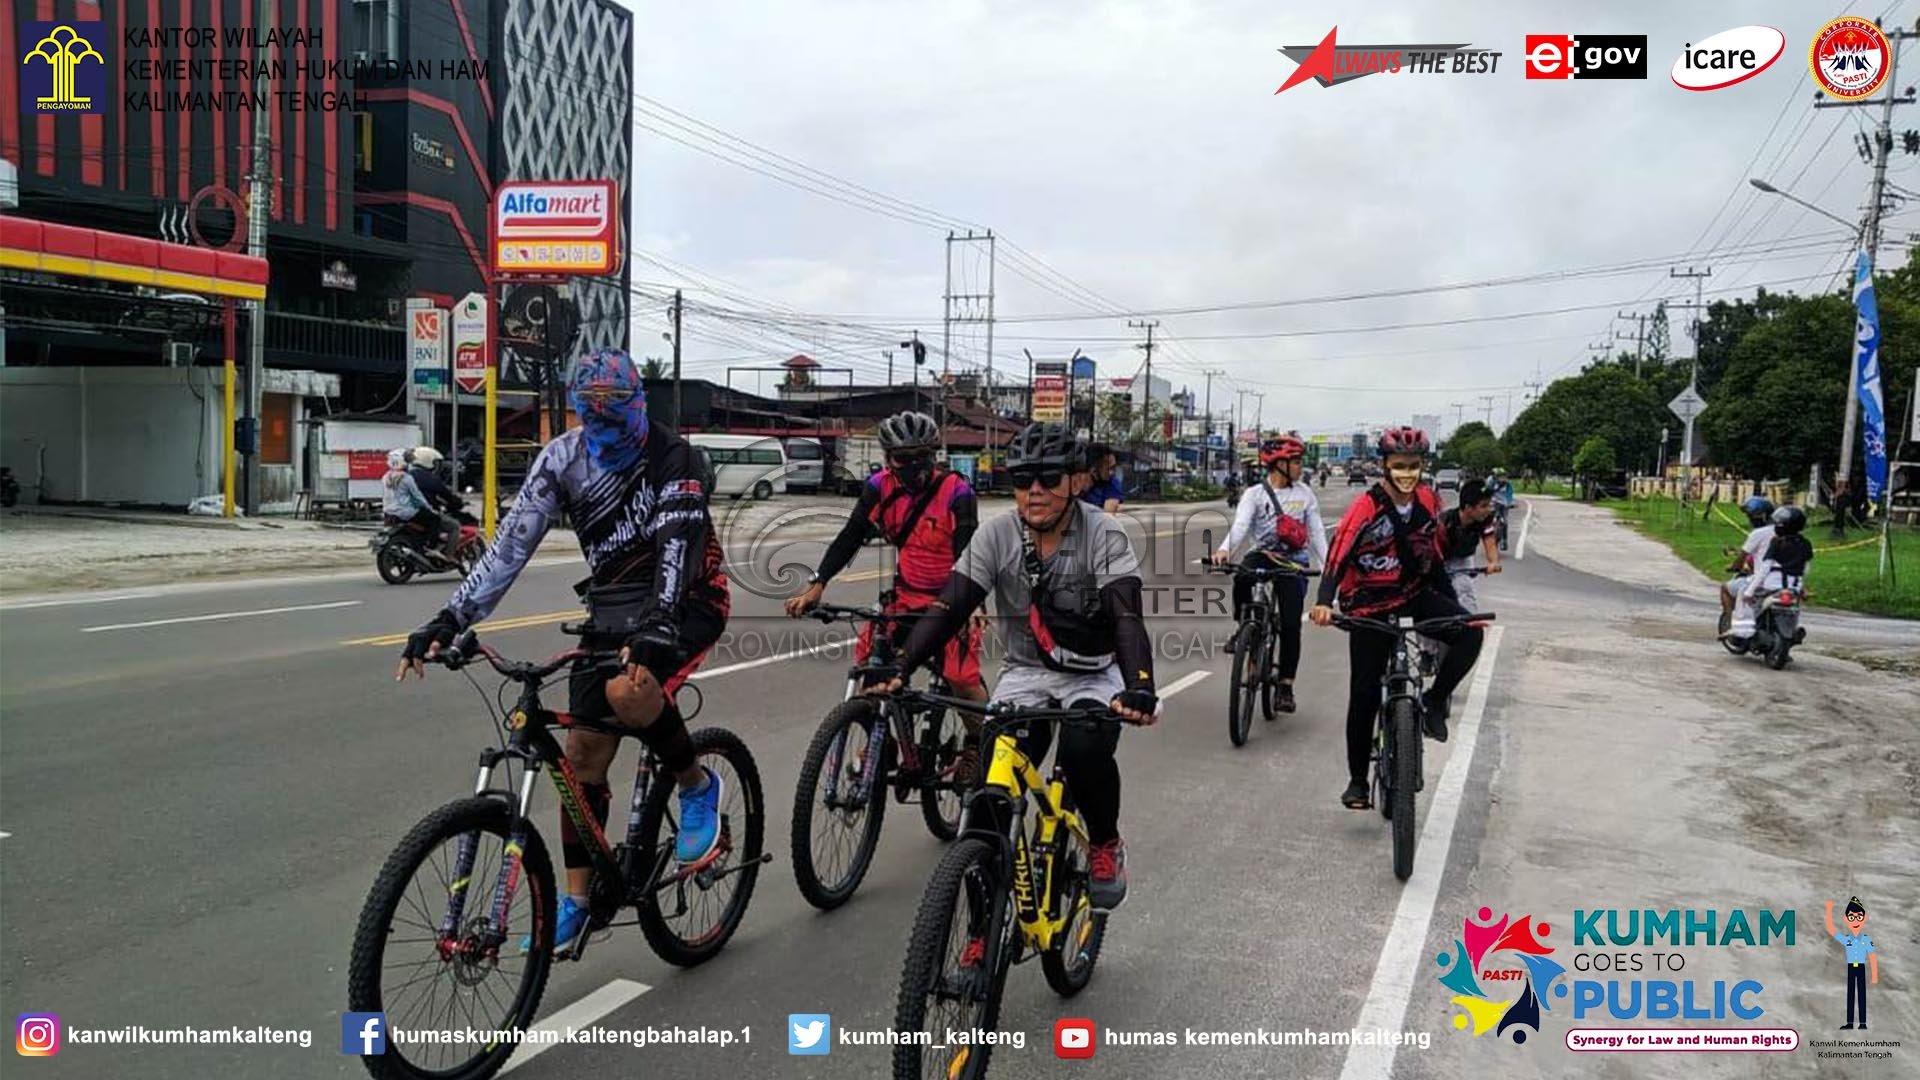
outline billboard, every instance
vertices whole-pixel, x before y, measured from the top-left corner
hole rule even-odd
[[[429,307],[414,307],[407,311],[409,371],[416,397],[428,400],[443,400],[447,392],[447,345],[450,313],[444,309]]]
[[[1031,419],[1037,422],[1063,422],[1066,416],[1067,398],[1067,379],[1068,365],[1063,362],[1035,362],[1033,377]]]
[[[595,275],[611,273],[618,266],[618,200],[612,180],[561,182],[505,182],[496,191],[491,214],[492,265],[497,272],[512,274],[563,275]]]
[[[454,353],[454,378],[461,392],[473,394],[484,390],[487,365],[487,299],[482,293],[468,293],[453,310],[451,321]]]

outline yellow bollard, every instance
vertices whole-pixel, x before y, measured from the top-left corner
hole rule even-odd
[[[484,438],[483,526],[485,539],[491,544],[495,535],[497,519],[497,368],[490,363],[485,374],[485,398],[483,424]]]

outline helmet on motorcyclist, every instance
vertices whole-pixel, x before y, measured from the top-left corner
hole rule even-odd
[[[442,459],[442,455],[433,447],[424,445],[414,449],[409,456],[412,464],[429,469],[437,468]]]
[[[1752,527],[1757,528],[1765,526],[1773,513],[1775,508],[1771,501],[1761,496],[1756,495],[1743,502],[1741,508],[1747,517]]]
[[[639,460],[645,446],[649,427],[643,377],[629,354],[621,349],[599,349],[582,356],[573,366],[568,385],[569,401],[580,420],[590,459],[608,470],[628,470]]]
[[[389,451],[387,458],[387,464],[389,471],[405,469],[407,462],[407,454],[405,450],[396,448]]]
[[[1774,510],[1770,516],[1777,533],[1788,535],[1794,535],[1803,531],[1807,519],[1804,511],[1799,506],[1787,505]]]

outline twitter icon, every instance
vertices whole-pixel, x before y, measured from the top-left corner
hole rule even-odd
[[[831,1048],[831,1017],[827,1014],[789,1014],[789,1055],[827,1055]]]

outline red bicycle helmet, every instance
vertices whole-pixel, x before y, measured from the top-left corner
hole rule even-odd
[[[1270,467],[1281,461],[1302,458],[1305,452],[1304,444],[1298,439],[1291,436],[1282,435],[1268,438],[1261,444],[1258,454],[1261,464]]]
[[[1427,435],[1419,429],[1409,426],[1387,428],[1380,436],[1376,446],[1377,455],[1382,458],[1392,455],[1415,454],[1425,456],[1431,451]]]

